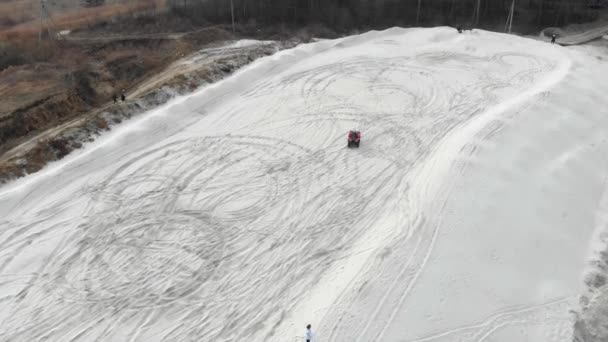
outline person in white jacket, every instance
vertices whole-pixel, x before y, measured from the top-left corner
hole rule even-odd
[[[305,338],[306,342],[312,342],[313,334],[312,329],[311,331],[311,326],[309,323],[306,327],[306,329]]]

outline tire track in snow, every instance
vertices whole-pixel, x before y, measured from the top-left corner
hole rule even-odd
[[[389,287],[389,289],[383,297],[379,301],[373,314],[367,318],[366,323],[361,330],[351,326],[347,325],[352,332],[346,335],[342,334],[342,337],[353,335],[358,336],[359,341],[368,339],[377,340],[381,340],[385,332],[386,328],[394,318],[396,313],[415,284],[418,278],[424,269],[432,252],[437,237],[438,231],[436,227],[435,229],[428,231],[417,229],[413,229],[420,239],[419,241],[424,241],[422,236],[430,234],[430,239],[425,241],[426,246],[422,250],[422,254],[419,254],[418,261],[414,262],[409,258],[404,264],[409,265],[415,265],[415,269],[408,272],[409,267],[403,267]],[[475,88],[471,89],[470,84],[463,88],[461,94],[464,94],[455,102],[450,102],[449,109],[438,110],[431,107],[419,106],[422,112],[429,110],[431,113],[436,112],[452,112],[453,118],[445,114],[437,117],[433,122],[431,129],[434,130],[438,123],[443,130],[437,132],[435,136],[439,138],[443,138],[443,132],[451,131],[453,128],[474,115],[477,117],[485,114],[476,114],[484,107],[479,107],[480,100],[471,101],[471,95],[475,96]],[[387,320],[389,323],[379,330],[379,335],[373,338],[365,334],[376,321],[383,321],[378,316],[388,299],[397,288],[405,288],[405,290],[398,299],[398,304],[394,311],[389,313]],[[522,55],[517,55],[518,58],[528,58],[529,62],[527,71],[531,71],[535,78],[542,76],[541,72],[547,72],[547,70],[552,70],[554,66],[542,61],[534,56]],[[480,98],[489,98],[494,88],[492,84],[500,84],[499,78],[491,82],[486,81],[477,83],[477,87],[479,90]],[[485,59],[489,63],[495,63],[507,59],[512,55],[507,53],[503,54],[498,53]],[[447,103],[448,99],[455,99],[450,94],[443,96],[445,100],[437,101],[438,92],[431,92],[430,102],[440,102],[434,106],[441,106],[441,103]],[[426,156],[423,150],[418,150],[415,159],[416,163],[425,158],[435,158]],[[505,73],[502,77],[510,78],[510,82],[521,77],[517,75],[525,75],[525,72],[518,72],[515,76]],[[433,138],[422,142],[419,146],[433,146],[431,144],[437,144],[437,138]],[[428,193],[413,201],[418,202],[426,202],[432,194]],[[331,341],[337,332],[337,322],[333,328],[322,328],[331,330],[330,339]],[[412,246],[415,252],[411,254],[413,258],[420,249],[418,244]],[[345,311],[342,315],[337,318],[338,323],[344,321],[342,317],[349,311]],[[432,84],[437,84],[439,88],[441,84],[440,79],[435,79]],[[458,70],[456,66],[450,63],[449,68]],[[557,67],[557,73],[563,72],[564,68]],[[448,62],[448,56],[441,56],[441,58]],[[403,154],[412,151],[402,150],[399,154]],[[401,279],[407,274],[409,280]],[[446,86],[442,89],[455,90],[451,88]],[[351,303],[357,299],[350,298]],[[331,326],[331,322],[323,326]],[[494,109],[485,109],[485,111],[491,111]],[[419,133],[420,127],[416,127]],[[527,77],[524,81],[530,80]]]
[[[430,196],[437,198],[437,194],[444,196],[443,207],[448,199],[454,182],[444,175],[451,172],[450,170],[455,158],[458,154],[457,150],[466,144],[468,137],[475,136],[476,132],[480,131],[489,123],[496,119],[502,114],[510,109],[523,103],[533,97],[543,93],[559,82],[566,76],[569,71],[571,63],[569,59],[562,59],[561,63],[548,73],[548,75],[538,82],[531,88],[517,96],[506,101],[491,107],[482,114],[473,119],[471,122],[466,122],[464,127],[454,131],[447,137],[443,141],[432,157],[430,162],[423,167],[425,178],[440,179],[448,180],[443,189],[429,192],[428,188],[422,192],[424,197]],[[397,305],[393,310],[388,320],[376,338],[381,341],[387,329],[393,322],[397,314],[401,309],[412,285],[408,284]],[[441,224],[441,218],[435,229],[431,243],[423,262],[412,281],[414,283],[423,270],[426,264],[435,244],[438,232],[438,228]],[[436,162],[441,160],[441,165],[437,166]]]
[[[393,304],[402,284],[414,289],[416,276],[424,271],[423,257],[433,252],[427,237],[437,232],[417,225],[428,218],[421,214],[420,202],[427,198],[416,198],[411,186],[427,186],[413,183],[409,174],[425,159],[446,133],[481,110],[480,102],[497,90],[497,75],[480,80],[472,75],[466,54],[434,53],[432,49],[451,49],[453,34],[440,33],[426,51],[396,51],[389,41],[393,57],[347,55],[332,59],[322,67],[295,65],[292,76],[288,67],[280,68],[281,74],[257,81],[251,72],[238,75],[229,83],[252,83],[239,91],[206,91],[202,96],[213,98],[195,106],[197,111],[219,112],[187,133],[161,138],[148,148],[123,158],[96,185],[83,188],[77,200],[84,202],[85,215],[76,222],[60,252],[51,256],[43,274],[32,281],[36,289],[10,311],[16,317],[6,321],[3,338],[68,340],[64,331],[77,326],[72,336],[82,339],[124,340],[126,330],[135,341],[149,338],[157,330],[145,323],[163,319],[173,324],[154,338],[169,340],[237,340],[274,338],[318,283],[340,260],[347,265],[356,258],[364,271],[376,265],[375,261],[397,251],[359,246],[358,241],[369,238],[382,247],[392,236],[406,243],[404,263],[409,266],[384,302]],[[341,339],[350,319],[347,312],[366,302],[366,285],[353,275],[336,295],[335,308],[330,308],[326,326]],[[358,151],[344,150],[344,131],[355,124],[364,131],[364,142]],[[407,214],[395,214],[403,225],[388,232],[377,225],[388,214],[406,208]],[[29,234],[25,229],[11,238],[10,246],[18,249]],[[55,218],[53,210],[44,212],[32,204],[33,216]],[[505,65],[504,79],[524,79]],[[369,326],[368,334],[378,333],[378,322],[359,320]],[[298,54],[308,50],[302,48],[281,63],[303,60]],[[203,136],[217,128],[219,132],[239,132],[235,135]],[[387,317],[386,308],[376,307],[376,319]],[[485,57],[475,60],[486,66],[497,63]],[[322,314],[330,302],[308,311]],[[100,322],[97,332],[85,328],[93,322]],[[360,43],[356,39],[342,44],[346,48]],[[352,93],[343,89],[345,84],[354,85]],[[306,139],[289,133],[303,131]],[[463,76],[457,82],[447,80],[454,76]],[[349,288],[361,285],[362,293]],[[20,318],[32,316],[24,325]],[[361,326],[351,332],[358,335]]]
[[[573,298],[557,298],[557,299],[536,305],[526,306],[520,308],[506,309],[495,313],[490,317],[480,322],[443,331],[430,334],[424,337],[412,340],[406,342],[428,342],[441,340],[449,337],[449,341],[460,342],[480,342],[490,336],[496,330],[501,327],[520,322],[528,322],[526,323],[541,322],[549,317],[546,316],[553,311],[562,310],[567,310],[570,302]]]

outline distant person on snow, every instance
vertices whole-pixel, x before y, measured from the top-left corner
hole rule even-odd
[[[306,327],[306,329],[305,338],[306,342],[312,342],[313,334],[311,329],[311,325],[309,323]]]
[[[115,92],[112,97],[113,98],[113,102],[116,103],[117,103],[117,95]]]
[[[121,93],[121,100],[124,102],[126,100],[126,96],[124,92],[124,89]]]
[[[551,39],[551,43],[554,44],[556,40],[556,36],[557,35],[553,34]]]
[[[457,27],[458,33],[462,33],[462,25],[460,25]]]

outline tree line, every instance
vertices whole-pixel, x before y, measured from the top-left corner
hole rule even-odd
[[[280,24],[300,26],[319,23],[335,29],[346,29],[368,27],[458,25],[491,28],[497,28],[504,25],[512,5],[514,2],[514,26],[533,28],[564,25],[592,20],[597,16],[596,9],[605,5],[605,0],[419,0],[169,0],[170,6],[178,12],[211,22],[231,22],[233,18],[237,24]]]

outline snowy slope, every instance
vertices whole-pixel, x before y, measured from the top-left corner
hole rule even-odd
[[[588,257],[608,167],[606,76],[607,64],[584,49],[567,49],[527,39],[480,31],[460,35],[450,28],[396,29],[305,45],[256,62],[225,81],[163,107],[126,124],[75,155],[25,179],[0,189],[0,340],[209,341],[301,341],[305,324],[311,323],[321,341],[569,341],[572,323],[568,310],[577,307],[576,297],[582,290],[582,273]],[[346,132],[352,128],[362,129],[362,144],[359,150],[346,150]]]

